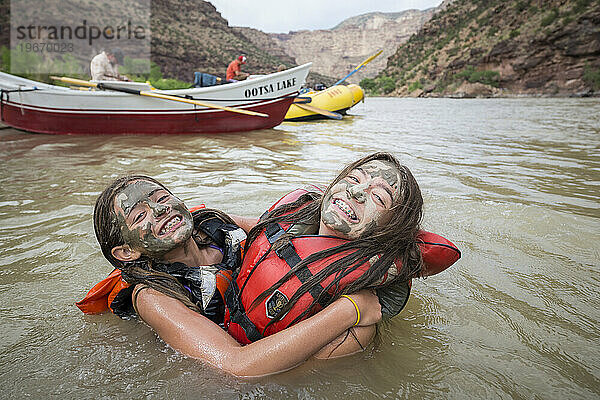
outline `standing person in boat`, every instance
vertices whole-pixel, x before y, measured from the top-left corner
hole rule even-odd
[[[92,60],[90,65],[90,69],[92,80],[97,81],[107,80],[110,81],[131,81],[127,76],[118,73],[118,64],[122,64],[123,60],[123,52],[118,48],[114,48],[112,49],[106,50],[95,56]]]
[[[76,304],[86,313],[98,313],[109,309],[122,317],[137,314],[153,328],[168,344],[190,356],[204,360],[217,367],[238,376],[257,376],[289,369],[307,359],[354,325],[360,330],[363,325],[372,326],[381,316],[377,297],[367,291],[360,292],[334,303],[317,316],[278,334],[249,346],[242,347],[217,324],[223,321],[223,304],[221,294],[226,289],[231,271],[240,265],[240,243],[246,235],[228,216],[216,210],[202,209],[190,213],[185,205],[156,180],[143,176],[132,176],[117,180],[101,193],[97,201],[94,212],[94,225],[97,238],[104,255],[117,269],[106,279],[94,287],[83,300]],[[351,352],[337,343],[328,353],[333,356]],[[249,228],[256,220],[236,217],[242,226]]]
[[[241,71],[241,65],[246,64],[248,58],[244,55],[240,55],[240,56],[233,60],[228,66],[226,72],[226,80],[229,82],[234,82],[246,79],[249,74]]]

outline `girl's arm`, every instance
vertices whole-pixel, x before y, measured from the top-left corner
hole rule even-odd
[[[291,327],[246,346],[242,346],[221,328],[205,317],[189,309],[181,302],[147,287],[137,294],[136,306],[139,316],[154,329],[165,342],[186,355],[203,360],[216,367],[239,377],[256,377],[283,371],[293,368],[304,361],[345,332],[355,324],[357,317],[356,310],[352,302],[344,298],[339,299],[315,315]],[[352,295],[361,312],[361,325],[367,326],[375,324],[381,317],[380,306],[376,296],[368,291],[362,291]]]
[[[242,228],[247,234],[258,222],[259,218],[249,217],[243,217],[241,216],[228,214],[240,228]]]
[[[366,326],[359,326],[353,327],[347,330],[334,340],[325,346],[313,356],[318,359],[329,359],[342,357],[357,353],[364,350],[365,346],[372,341],[376,333],[376,324]]]

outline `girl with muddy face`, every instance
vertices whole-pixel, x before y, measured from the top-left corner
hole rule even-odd
[[[295,202],[278,207],[265,215],[249,233],[245,251],[269,224],[279,223],[292,224],[287,234],[278,239],[282,245],[296,235],[313,234],[332,236],[348,239],[346,243],[312,254],[297,264],[276,283],[258,296],[253,305],[259,303],[273,294],[282,284],[311,263],[317,264],[334,255],[342,253],[346,255],[330,263],[320,272],[320,276],[328,277],[346,273],[355,266],[367,262],[371,263],[369,269],[359,278],[349,284],[335,296],[331,297],[332,301],[342,295],[370,287],[381,281],[394,263],[400,259],[402,266],[394,282],[405,283],[411,279],[420,276],[423,263],[417,240],[423,209],[423,200],[418,184],[410,170],[389,153],[379,152],[364,157],[345,167],[322,194],[312,192],[302,195]],[[324,291],[320,281],[312,280],[303,284],[293,297],[298,298],[307,292]],[[284,315],[292,308],[297,300],[290,300],[278,315]],[[318,301],[314,300],[305,313],[299,316],[298,320],[304,317]],[[274,317],[269,324],[279,321],[280,317]],[[280,246],[277,242],[272,247]]]
[[[169,258],[169,253],[184,245],[192,236],[193,228],[193,218],[184,203],[159,184],[146,180],[140,180],[132,182],[116,195],[114,201],[114,210],[122,236],[126,245],[116,247],[111,250],[115,258],[123,258],[124,251],[137,252],[148,257],[162,259]]]
[[[96,236],[105,257],[117,268],[122,268],[126,262],[142,258],[166,261],[174,257],[174,252],[181,251],[193,243],[192,235],[194,228],[192,216],[182,201],[175,196],[163,185],[151,177],[143,176],[128,176],[115,181],[103,191],[97,200],[94,211],[94,225]]]
[[[401,173],[391,161],[375,159],[356,167],[340,180],[329,188],[324,195],[321,207],[321,217],[319,233],[323,235],[330,235],[350,239],[356,239],[386,225],[391,217],[391,208],[400,195],[400,187]]]
[[[121,270],[122,278],[132,285],[143,284],[181,301],[194,311],[201,312],[197,304],[190,300],[190,293],[176,278],[165,272],[156,269],[157,264],[182,263],[188,266],[212,265],[221,262],[223,254],[208,244],[198,246],[203,241],[194,237],[194,223],[192,215],[183,202],[175,196],[163,185],[151,177],[143,176],[130,176],[116,180],[103,191],[97,200],[94,212],[94,225],[96,236],[105,257],[115,267]],[[231,218],[216,210],[209,210],[217,215],[224,223],[233,224]]]

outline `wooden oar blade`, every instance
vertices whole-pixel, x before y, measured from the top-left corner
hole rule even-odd
[[[51,79],[66,83],[82,86],[92,87],[96,87],[98,85],[95,83],[79,79],[66,77],[52,76],[50,76]]]
[[[295,97],[293,103],[296,104],[304,104],[312,102],[312,98],[311,97],[307,97],[297,96],[299,97]]]
[[[341,120],[342,119],[342,115],[336,112],[334,112],[316,107],[311,105],[305,104],[297,104],[295,105],[307,111],[309,111],[322,115],[326,116],[329,118],[337,120]]]

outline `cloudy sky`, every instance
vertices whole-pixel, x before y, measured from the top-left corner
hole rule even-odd
[[[230,26],[244,26],[258,29],[265,32],[286,33],[291,30],[314,29],[329,29],[346,19],[350,17],[370,12],[397,12],[409,9],[422,9],[438,6],[443,0],[289,0],[207,0],[212,3],[225,19],[229,21]]]

